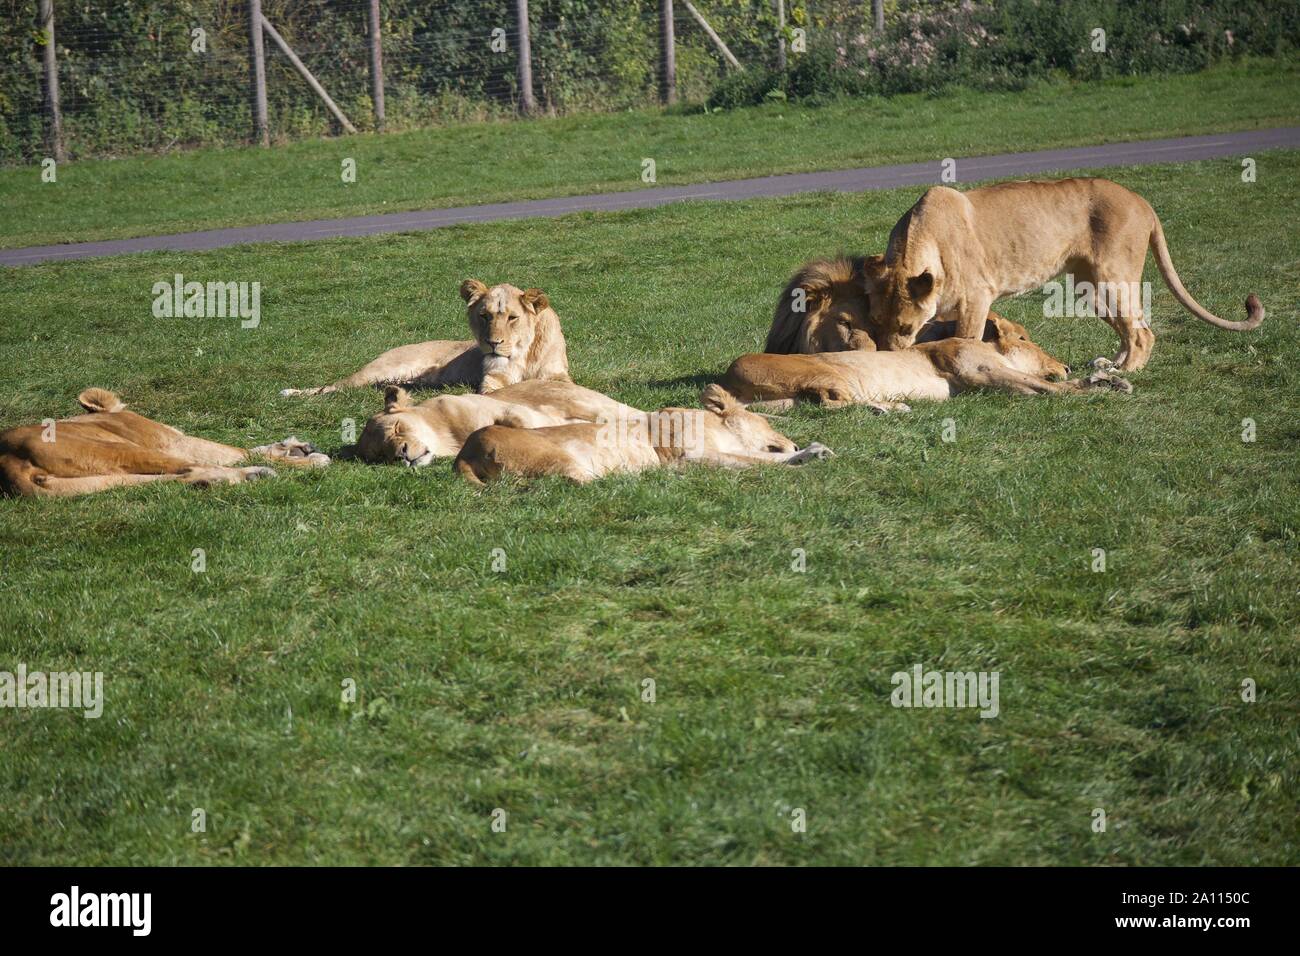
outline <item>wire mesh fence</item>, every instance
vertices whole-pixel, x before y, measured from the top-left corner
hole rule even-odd
[[[634,108],[659,102],[663,91],[661,27],[665,7],[670,8],[675,36],[675,89],[685,103],[733,106],[777,98],[928,90],[953,82],[1008,89],[1054,73],[1078,77],[1199,69],[1221,58],[1245,53],[1293,57],[1300,38],[1300,7],[1291,0],[1068,0],[1053,4],[1031,0],[687,0],[531,0],[527,7],[536,110],[549,114]],[[250,0],[0,0],[0,163],[26,162],[50,154],[41,7],[52,7],[63,142],[73,158],[251,141]],[[517,0],[381,0],[380,9],[386,130],[516,115],[521,105]],[[376,128],[370,65],[370,0],[261,0],[263,14],[357,130]],[[338,132],[340,124],[275,43],[265,41],[267,119],[272,141]],[[1094,30],[1108,30],[1111,48],[1096,56]],[[886,25],[876,28],[877,5]]]
[[[201,0],[147,3],[54,1],[54,40],[65,141],[72,155],[110,154],[183,145],[246,142],[250,134],[249,4],[244,0]],[[386,128],[392,129],[515,114],[521,104],[518,71],[519,36],[514,0],[464,0],[445,4],[387,0],[380,6]],[[660,3],[599,0],[535,1],[529,5],[533,85],[538,109],[548,114],[642,106],[657,101]],[[262,12],[358,129],[374,128],[375,120],[370,90],[368,0],[263,0]],[[45,148],[40,24],[36,3],[0,0],[0,157],[9,161],[33,158]],[[265,42],[269,123],[273,139],[283,140],[330,131],[338,125],[277,47]],[[678,85],[689,96],[703,96],[720,74],[720,59],[679,2],[676,6]],[[730,18],[765,28],[770,2],[724,3]]]

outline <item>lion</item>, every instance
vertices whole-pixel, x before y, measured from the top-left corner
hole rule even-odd
[[[864,403],[879,413],[911,410],[905,402],[919,399],[941,401],[967,390],[990,389],[1029,395],[1044,395],[1106,387],[1131,392],[1131,384],[1101,368],[1084,380],[1065,381],[1071,369],[1033,343],[1022,326],[996,315],[986,323],[986,338],[982,342],[950,336],[897,351],[858,350],[808,355],[749,354],[734,360],[719,384],[744,405],[759,403],[771,408],[786,408],[800,400],[833,407]]]
[[[1145,199],[1113,182],[1095,177],[1060,180],[1008,182],[962,193],[943,185],[929,189],[893,228],[884,260],[878,267],[867,269],[872,316],[880,349],[902,349],[912,345],[923,325],[937,317],[956,319],[958,337],[976,339],[995,299],[1027,292],[1066,272],[1074,277],[1076,288],[1089,289],[1088,305],[1120,335],[1120,348],[1112,361],[1121,371],[1138,371],[1148,362],[1155,341],[1142,305],[1141,282],[1147,248],[1153,252],[1163,281],[1181,304],[1202,321],[1232,331],[1252,330],[1264,320],[1264,308],[1255,293],[1246,297],[1246,321],[1227,321],[1205,310],[1183,286],[1171,260],[1160,220]]]
[[[804,354],[856,350],[876,351],[877,328],[872,324],[867,277],[879,270],[885,260],[883,255],[841,257],[814,260],[804,264],[792,277],[779,298],[764,352],[780,354]],[[935,341],[955,335],[956,322],[928,322],[917,335],[916,343]],[[999,332],[996,323],[1009,321],[991,310],[983,341],[993,341]],[[1029,337],[1018,325],[1025,340]]]
[[[493,423],[528,428],[598,421],[602,417],[638,415],[645,413],[573,382],[535,379],[510,385],[489,394],[440,395],[413,406],[405,389],[390,385],[385,389],[385,409],[368,420],[356,445],[345,448],[341,457],[357,457],[370,463],[397,463],[412,467],[425,467],[438,458],[456,456],[470,434]]]
[[[566,343],[558,319],[545,293],[535,287],[523,290],[505,283],[490,288],[477,279],[467,279],[460,285],[460,294],[467,304],[467,316],[474,341],[437,340],[398,347],[386,352],[351,375],[330,385],[304,389],[283,388],[281,396],[330,394],[341,389],[394,384],[409,388],[435,388],[466,384],[483,394],[526,379],[569,380]]]
[[[882,256],[841,256],[830,259],[817,259],[804,264],[791,278],[779,296],[764,350],[767,354],[815,353],[877,348],[871,333],[869,303],[865,286],[867,271],[879,267]]]
[[[473,485],[482,485],[507,473],[524,477],[561,476],[581,485],[612,473],[633,473],[656,467],[697,462],[740,468],[764,464],[797,464],[832,456],[830,450],[816,442],[800,451],[791,440],[776,430],[763,415],[746,410],[732,395],[713,384],[701,396],[704,409],[666,408],[654,412],[603,418],[601,422],[534,428],[494,424],[471,433],[453,464],[453,469]]]
[[[42,424],[19,426],[0,433],[0,490],[11,496],[70,496],[98,492],[115,487],[170,480],[203,487],[218,484],[234,484],[274,476],[275,472],[267,466],[239,467],[239,463],[255,455],[288,464],[317,467],[329,464],[330,458],[294,437],[269,445],[243,449],[189,436],[172,427],[130,412],[116,394],[100,388],[86,388],[77,399],[88,414]]]

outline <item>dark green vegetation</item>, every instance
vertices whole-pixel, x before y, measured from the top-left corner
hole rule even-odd
[[[976,89],[1017,90],[1042,79],[1087,79],[1191,72],[1247,56],[1293,58],[1300,43],[1300,9],[1290,0],[994,0],[890,0],[885,6],[885,32],[875,33],[869,5],[858,0],[790,0],[785,4],[788,69],[777,70],[778,24],[771,0],[701,0],[698,4],[746,69],[732,73],[681,3],[676,8],[677,89],[687,108],[748,105],[771,97],[808,99],[934,91],[958,85]],[[152,0],[148,3],[83,0],[56,4],[56,31],[67,138],[71,155],[79,158],[242,142],[250,136],[246,4],[219,0]],[[388,129],[413,128],[514,113],[520,97],[516,76],[518,47],[512,5],[498,0],[385,0],[382,7]],[[639,108],[657,103],[659,4],[654,0],[538,0],[529,6],[534,87],[538,108],[552,115]],[[374,128],[368,77],[367,0],[265,0],[262,9],[360,128]],[[0,163],[43,156],[40,69],[45,34],[37,32],[33,0],[0,0]],[[318,135],[331,127],[325,109],[275,48],[268,48],[267,67],[271,130],[280,141]],[[203,48],[197,51],[193,30],[205,30]]]
[[[471,491],[443,463],[422,472],[352,463],[211,492],[164,484],[69,501],[0,501],[0,669],[102,670],[107,704],[99,721],[62,711],[1,711],[0,860],[6,863],[443,863],[447,862],[1289,864],[1296,862],[1300,379],[1296,306],[1300,153],[1260,154],[1258,183],[1242,184],[1236,161],[1110,171],[1159,210],[1182,278],[1207,307],[1236,319],[1245,293],[1257,290],[1272,314],[1255,334],[1221,333],[1185,314],[1155,280],[1156,354],[1132,394],[1054,400],[971,395],[895,417],[800,408],[780,424],[798,442],[823,441],[839,456],[798,469],[662,472],[574,487],[555,480]],[[375,392],[283,401],[278,388],[324,381],[399,343],[465,335],[457,285],[466,276],[545,287],[564,321],[576,379],[643,407],[693,402],[700,386],[737,354],[761,347],[773,298],[799,261],[841,249],[876,250],[915,190],[460,227],[423,235],[48,265],[6,273],[0,325],[0,424],[70,414],[83,386],[114,387],[135,409],[204,436],[235,443],[299,435],[336,450],[343,418],[362,420],[380,405]],[[891,675],[915,665],[1000,672],[1001,716],[890,707]],[[172,276],[262,282],[262,324],[152,318],[151,286]],[[1000,308],[1076,368],[1116,344],[1097,319],[1044,319],[1036,295]],[[791,833],[792,809],[807,811],[807,834]],[[493,809],[509,812],[506,833],[490,831]],[[207,832],[190,832],[194,808],[207,811]],[[191,571],[192,549],[206,550],[207,572]],[[1244,679],[1258,682],[1258,702],[1241,701]],[[341,683],[352,679],[360,697],[341,705]],[[1109,817],[1104,835],[1090,829],[1096,807]],[[807,572],[791,571],[794,549],[806,550]],[[656,681],[656,703],[640,700],[644,679]],[[1092,573],[1095,548],[1106,549],[1106,572]],[[1242,443],[1245,418],[1256,422],[1257,441]]]
[[[1018,94],[957,92],[938,98],[916,95],[841,101],[818,108],[779,104],[730,112],[681,116],[646,111],[509,123],[480,123],[439,130],[302,142],[276,150],[234,149],[63,165],[54,184],[42,184],[38,166],[0,170],[0,247],[111,238],[271,222],[643,188],[642,159],[654,158],[659,186],[739,177],[984,155],[993,153],[1295,124],[1300,68],[1259,61],[1191,75],[1082,84],[1042,85]],[[356,159],[356,183],[342,182],[341,160]]]

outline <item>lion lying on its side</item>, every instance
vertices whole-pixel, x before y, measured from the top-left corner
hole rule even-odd
[[[602,394],[567,381],[532,380],[509,385],[490,394],[440,395],[413,406],[405,390],[389,385],[385,392],[385,410],[369,418],[356,445],[345,449],[343,454],[374,463],[396,463],[424,468],[437,458],[456,456],[470,434],[489,425],[498,424],[529,428],[597,421],[603,416],[608,418],[644,414]]]
[[[184,435],[179,430],[124,410],[125,406],[113,392],[92,387],[79,394],[78,401],[89,413],[47,424],[19,426],[0,433],[0,490],[9,495],[76,495],[156,481],[176,481],[199,486],[250,481],[275,474],[265,466],[235,467],[251,456],[260,456],[295,465],[318,466],[329,465],[329,458],[295,438],[250,449],[238,448]]]
[[[655,412],[605,418],[598,423],[532,428],[492,425],[470,434],[452,467],[471,483],[479,485],[508,473],[525,477],[561,476],[582,484],[615,472],[630,473],[664,465],[698,462],[734,467],[748,467],[763,464],[798,464],[832,454],[826,447],[815,443],[800,451],[791,440],[775,430],[765,417],[747,410],[721,388],[711,384],[700,396],[705,409],[665,408]]]
[[[1129,382],[1099,370],[1085,380],[1064,381],[1070,369],[1032,342],[1022,326],[996,315],[986,322],[984,341],[948,337],[898,351],[855,350],[806,355],[749,354],[735,360],[725,374],[720,385],[745,404],[760,402],[771,407],[787,407],[795,401],[808,401],[832,407],[864,403],[879,412],[908,410],[905,401],[921,399],[941,401],[964,391],[984,388],[1031,395],[1053,394],[1102,387],[1131,392]],[[941,324],[938,332],[952,331]]]
[[[484,394],[517,382],[533,379],[569,379],[566,345],[557,315],[540,289],[521,290],[506,283],[489,288],[477,279],[466,279],[460,287],[460,296],[466,301],[468,322],[475,337],[473,341],[438,340],[392,348],[353,374],[330,385],[304,389],[283,389],[281,396],[330,394],[341,389],[393,384],[413,388],[432,388],[466,384]]]

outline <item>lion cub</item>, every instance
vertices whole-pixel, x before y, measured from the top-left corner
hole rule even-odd
[[[393,348],[349,376],[329,385],[304,389],[286,388],[279,393],[283,396],[330,394],[341,389],[393,384],[413,388],[433,388],[467,384],[484,394],[520,381],[535,379],[569,380],[566,343],[558,319],[545,293],[535,288],[523,290],[505,283],[490,288],[477,279],[466,279],[460,287],[460,294],[467,304],[467,317],[474,341],[432,341]]]
[[[743,408],[735,398],[714,384],[702,392],[703,409],[665,408],[654,412],[604,417],[597,423],[531,428],[494,424],[470,434],[452,467],[472,484],[481,485],[506,473],[527,477],[561,476],[582,484],[615,472],[630,473],[664,465],[699,462],[745,468],[762,464],[796,464],[831,456],[830,450],[815,442],[801,451],[762,416]]]

